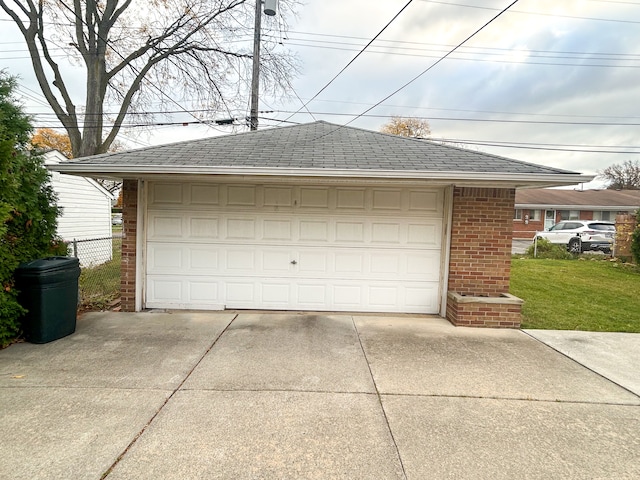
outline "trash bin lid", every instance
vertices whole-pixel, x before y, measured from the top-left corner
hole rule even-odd
[[[78,258],[72,257],[56,256],[52,256],[20,264],[16,270],[16,274],[18,275],[22,273],[28,274],[39,273],[47,273],[59,271],[63,271],[75,269],[79,267],[79,262]]]

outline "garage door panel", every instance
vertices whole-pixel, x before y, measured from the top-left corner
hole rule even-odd
[[[247,186],[231,185],[227,187],[227,205],[232,206],[245,206],[256,207],[256,186]]]
[[[328,286],[323,282],[309,282],[300,282],[297,286],[297,300],[298,308],[306,309],[321,308],[326,308],[326,305],[330,304],[327,294],[327,290]]]
[[[335,239],[337,242],[352,243],[364,243],[365,237],[364,238],[365,226],[363,221],[337,221],[335,224]]]
[[[188,281],[188,288],[190,293],[189,297],[190,301],[199,303],[218,302],[219,298],[218,292],[219,286],[218,282],[204,281]]]
[[[395,221],[394,223],[373,223],[371,226],[371,242],[374,244],[401,244],[401,239],[400,235],[401,225]]]
[[[375,255],[375,258],[372,258],[370,264],[370,273],[377,274],[392,275],[394,276],[401,275],[400,260],[399,255],[390,253],[388,254],[379,254]]]
[[[157,244],[149,245],[147,256],[148,256],[148,272],[151,273],[156,272],[160,273],[179,272],[183,271],[184,265],[185,252],[181,245],[177,246],[168,242],[167,244]]]
[[[225,265],[227,271],[232,272],[237,275],[240,271],[249,273],[250,272],[256,272],[256,253],[250,250],[238,248],[233,249],[227,249],[225,257],[226,262]]]
[[[256,239],[256,220],[251,218],[228,218],[226,221],[226,227],[225,238],[232,240],[247,240],[252,241]]]
[[[292,223],[290,220],[268,219],[262,220],[262,239],[265,240],[292,241],[293,237],[292,233],[293,229]]]
[[[336,209],[347,209],[351,210],[358,209],[365,210],[365,189],[361,188],[356,189],[338,188],[336,191]]]
[[[195,206],[201,205],[202,206],[214,206],[220,204],[220,187],[216,185],[206,184],[193,184],[191,185],[186,185],[190,205]]]
[[[173,184],[150,184],[147,212],[146,306],[164,308],[249,308],[340,310],[349,311],[435,313],[439,310],[440,266],[443,225],[443,192],[435,189],[376,187],[334,187],[314,186]]]
[[[360,277],[365,270],[365,261],[364,254],[357,252],[336,252],[332,257],[333,268],[330,274],[337,273],[343,274],[348,273],[354,274]]]
[[[435,279],[431,276],[435,272],[439,272],[439,266],[440,258],[438,254],[434,252],[430,252],[426,253],[409,253],[405,258],[406,269],[404,269],[408,277],[414,278],[420,276],[424,278],[429,277],[433,280]]]
[[[290,282],[283,282],[279,283],[269,283],[261,285],[261,299],[263,303],[272,307],[285,307],[291,304],[292,299],[291,294],[291,286]]]
[[[298,240],[302,242],[320,242],[325,243],[329,241],[329,226],[327,221],[316,221],[300,220],[298,223]]]
[[[163,216],[159,216],[153,217],[152,221],[149,224],[149,235],[159,239],[168,239],[183,238],[185,234],[183,227],[183,219],[180,215],[170,216],[165,215]]]
[[[324,187],[300,187],[299,192],[299,204],[300,208],[308,208],[315,209],[320,208],[325,209],[329,208],[329,189]]]
[[[333,286],[333,304],[339,309],[347,309],[356,310],[359,306],[363,304],[364,294],[364,290],[363,286],[358,286],[346,284],[338,284]]]
[[[262,252],[261,261],[262,268],[257,271],[258,274],[263,274],[267,275],[276,274],[282,274],[289,273],[292,267],[291,263],[294,259],[290,253],[281,249],[266,249]]]
[[[226,291],[225,298],[228,305],[232,305],[238,304],[242,305],[251,304],[255,304],[256,297],[255,292],[255,282],[232,280],[231,279],[225,282],[225,287]]]
[[[309,249],[305,250],[293,250],[288,254],[293,260],[297,260],[293,270],[298,274],[296,275],[305,277],[311,274],[315,276],[330,274],[329,266],[333,261],[333,254],[324,250]]]
[[[207,247],[197,246],[187,246],[186,248],[188,252],[189,263],[188,268],[194,271],[203,271],[209,274],[210,273],[219,270],[219,254],[218,250]]]
[[[400,211],[402,208],[402,189],[396,189],[390,190],[388,189],[374,189],[372,192],[372,209],[375,211],[385,210]]]
[[[193,216],[187,219],[189,227],[188,236],[192,239],[207,239],[214,240],[219,238],[219,218],[217,217],[208,218],[204,217],[197,217]]]
[[[265,186],[264,189],[264,206],[271,207],[293,207],[293,191],[292,187],[287,187]]]

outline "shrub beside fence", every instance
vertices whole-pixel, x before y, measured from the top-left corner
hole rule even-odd
[[[112,302],[120,297],[120,274],[122,239],[122,235],[118,236],[79,240],[75,239],[67,242],[69,255],[79,259],[81,267],[81,274],[79,280],[79,307],[90,309],[102,309],[108,307]]]

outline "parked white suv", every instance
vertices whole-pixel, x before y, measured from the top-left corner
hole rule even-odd
[[[615,226],[612,222],[595,221],[567,220],[569,221],[562,221],[554,225],[546,231],[540,232],[536,232],[535,238],[543,238],[554,244],[561,244],[566,245],[568,250],[573,253],[580,253],[590,250],[598,250],[606,253],[610,253],[612,249],[615,235]]]

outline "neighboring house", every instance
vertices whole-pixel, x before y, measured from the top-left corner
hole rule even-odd
[[[513,224],[513,238],[518,239],[533,239],[536,231],[543,231],[562,220],[602,220],[614,222],[616,215],[634,213],[640,206],[640,190],[576,190],[554,189],[523,189],[517,191],[516,195]]]
[[[457,325],[518,327],[520,323],[521,300],[509,296],[512,224],[516,188],[568,185],[589,181],[593,177],[435,143],[319,122],[210,138],[78,159],[56,166],[56,170],[70,174],[123,179],[122,309],[129,312],[149,308],[192,309],[258,309],[439,314]]]
[[[111,207],[114,196],[91,178],[63,174],[52,170],[51,179],[51,185],[57,196],[57,205],[62,208],[62,213],[58,219],[58,235],[65,241],[70,243],[70,254],[79,257],[82,266],[90,266],[104,263],[112,258],[111,226]],[[45,153],[45,164],[50,170],[64,162],[70,161],[56,149]],[[101,239],[98,241],[84,241],[90,239]]]

